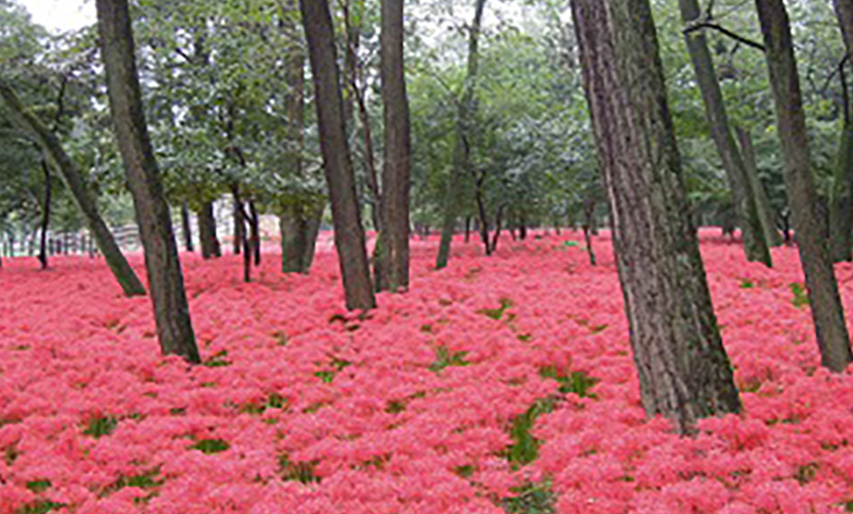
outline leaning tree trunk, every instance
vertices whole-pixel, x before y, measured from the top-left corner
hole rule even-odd
[[[834,2],[836,13],[839,20],[840,27],[843,33],[845,44],[849,57],[853,59],[853,4],[848,0],[833,0]]]
[[[832,262],[827,243],[827,221],[817,213],[817,195],[812,175],[805,117],[788,16],[783,0],[756,0],[766,51],[766,57],[777,116],[785,170],[785,181],[810,302],[822,364],[833,371],[843,371],[852,359],[849,338]]]
[[[309,53],[315,88],[317,113],[320,131],[320,140],[325,172],[331,200],[336,245],[348,309],[373,309],[376,304],[371,282],[363,229],[357,200],[353,169],[346,134],[343,115],[343,106],[332,22],[327,0],[300,0],[303,24],[308,42]]]
[[[207,260],[213,257],[221,257],[221,247],[217,235],[217,231],[213,205],[212,201],[201,202],[201,206],[197,213],[199,236],[202,252],[202,257]]]
[[[678,0],[683,22],[687,25],[688,30],[685,34],[686,42],[703,100],[713,139],[720,155],[732,194],[736,211],[743,234],[744,249],[748,260],[762,262],[768,267],[772,266],[772,260],[761,223],[751,184],[747,177],[743,158],[732,135],[726,108],[705,34],[702,30],[691,30],[690,24],[699,21],[702,15],[698,0]]]
[[[21,131],[26,133],[37,142],[51,165],[58,169],[87,223],[100,250],[113,274],[127,296],[144,295],[146,290],[126,260],[109,229],[100,214],[93,194],[88,187],[85,180],[71,159],[64,151],[57,137],[33,114],[25,111],[19,99],[9,84],[0,77],[0,95],[3,99],[11,120]]]
[[[747,177],[750,182],[763,231],[765,240],[769,246],[775,247],[783,244],[783,240],[776,227],[774,212],[768,198],[763,184],[759,176],[755,151],[750,132],[742,127],[736,127],[737,136],[746,171]]]
[[[101,52],[106,71],[110,106],[119,148],[124,164],[130,190],[132,195],[144,251],[159,342],[163,354],[178,354],[193,363],[201,362],[195,341],[171,219],[146,125],[136,65],[132,29],[127,0],[96,0],[98,23],[101,40]]]
[[[409,108],[405,83],[403,42],[404,38],[403,20],[404,0],[382,0],[381,60],[382,93],[384,109],[385,143],[385,160],[383,172],[383,202],[385,229],[385,249],[389,266],[386,271],[391,291],[395,291],[399,288],[407,289],[409,285],[409,243],[410,143],[410,131]]]
[[[475,113],[476,105],[476,86],[479,64],[479,39],[481,28],[481,23],[486,0],[476,0],[473,22],[469,29],[467,73],[463,91],[457,107],[456,133],[456,140],[453,157],[453,162],[447,187],[445,191],[445,201],[440,245],[436,260],[436,269],[446,268],[449,259],[451,246],[457,220],[460,200],[461,178],[465,172],[471,168],[471,127]]]
[[[584,82],[598,147],[599,157],[610,204],[618,269],[628,317],[631,342],[639,374],[642,403],[648,416],[659,414],[674,421],[680,432],[689,433],[698,417],[739,411],[740,403],[729,360],[722,345],[694,229],[690,220],[680,160],[666,98],[666,90],[654,24],[648,0],[574,0],[572,4],[584,75]]]
[[[190,213],[188,205],[186,201],[184,201],[181,206],[181,213],[182,231],[184,238],[185,248],[187,252],[193,252],[194,250],[192,237]]]

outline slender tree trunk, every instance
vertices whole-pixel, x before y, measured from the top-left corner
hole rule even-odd
[[[304,269],[303,273],[308,273],[313,263],[315,255],[316,244],[319,233],[321,227],[323,214],[325,210],[325,201],[308,207],[308,217],[306,223],[306,237],[307,243],[305,249],[305,254],[303,257],[303,265]]]
[[[253,200],[249,200],[250,232],[251,236],[250,241],[253,254],[253,259],[255,266],[260,266],[261,262],[261,248],[260,227],[259,225],[260,221],[256,206]]]
[[[590,263],[593,267],[597,265],[596,257],[592,243],[592,231],[595,224],[594,214],[596,207],[596,201],[589,198],[584,198],[584,221],[582,227],[584,235],[586,248],[589,254]]]
[[[750,132],[742,127],[736,127],[737,136],[743,159],[748,180],[750,181],[752,192],[755,197],[755,201],[767,245],[774,247],[782,245],[783,241],[776,227],[774,211],[767,196],[765,188],[759,176],[755,151]]]
[[[44,157],[41,162],[45,180],[45,191],[42,222],[41,227],[40,249],[38,259],[43,270],[48,268],[48,258],[46,244],[47,233],[49,228],[51,209],[51,196],[52,188],[50,170]]]
[[[490,246],[488,253],[490,255],[496,251],[499,239],[502,232],[503,224],[503,214],[505,207],[503,204],[499,206],[496,214],[495,227],[495,233]]]
[[[221,257],[221,246],[217,236],[217,230],[212,201],[202,202],[200,209],[197,214],[199,231],[199,237],[202,250],[202,255],[205,260],[215,257]]]
[[[479,63],[479,40],[482,18],[486,0],[475,0],[475,12],[472,24],[469,29],[467,74],[463,91],[457,107],[457,134],[454,152],[453,164],[445,194],[445,201],[440,246],[436,261],[436,269],[446,268],[449,259],[451,246],[457,220],[460,195],[461,178],[465,171],[471,168],[471,126],[476,110],[476,86]],[[488,243],[486,239],[486,245],[488,250]]]
[[[694,228],[690,220],[680,160],[666,98],[666,90],[655,29],[648,0],[573,0],[572,7],[579,43],[586,92],[610,207],[618,268],[629,322],[631,342],[639,374],[642,402],[648,416],[659,414],[674,421],[681,433],[690,432],[699,417],[739,411],[740,403],[730,366],[717,326]]]
[[[744,160],[733,137],[722,93],[704,32],[698,29],[684,34],[704,103],[714,142],[720,155],[732,194],[736,212],[743,234],[744,248],[747,260],[761,262],[768,266],[772,266],[772,260],[762,227],[753,191],[745,169]],[[679,0],[679,6],[684,23],[688,26],[700,20],[702,14],[697,0]]]
[[[843,371],[852,358],[842,305],[827,243],[827,228],[825,219],[817,214],[817,196],[812,176],[807,132],[799,81],[788,17],[783,0],[756,0],[766,51],[766,57],[775,104],[784,161],[786,187],[793,217],[794,228],[804,272],[822,363],[832,371]]]
[[[244,233],[244,225],[242,213],[242,208],[239,203],[238,196],[232,196],[233,216],[233,242],[232,246],[234,255],[240,255]]]
[[[194,251],[189,207],[186,201],[184,201],[181,206],[181,211],[182,231],[184,238],[185,248],[187,252],[192,252]]]
[[[467,244],[470,240],[471,225],[472,219],[471,221],[471,216],[467,216],[465,222],[465,238],[464,240]]]
[[[404,72],[404,57],[403,46],[404,35],[403,22],[404,0],[382,0],[381,40],[382,64],[381,71],[385,134],[385,159],[383,173],[383,203],[386,236],[385,245],[389,267],[387,271],[391,291],[409,288],[409,235],[410,152],[410,130],[409,109]]]
[[[315,87],[316,101],[325,174],[331,199],[335,238],[348,309],[372,309],[376,305],[371,282],[363,229],[358,206],[353,170],[343,116],[343,107],[332,22],[327,0],[300,0],[302,18],[308,42],[310,60]]]
[[[36,117],[25,110],[11,86],[0,77],[0,96],[4,101],[12,122],[21,130],[33,138],[41,148],[50,165],[59,171],[87,223],[100,250],[113,274],[127,296],[143,295],[147,292],[126,260],[99,212],[95,198],[76,166],[62,148],[58,138]]]
[[[124,162],[129,186],[132,194],[144,252],[159,342],[164,354],[178,354],[193,363],[200,362],[198,349],[195,342],[177,249],[169,212],[145,121],[135,58],[133,37],[127,0],[96,0],[98,23],[101,39],[101,52],[106,72],[111,111],[120,152]]]

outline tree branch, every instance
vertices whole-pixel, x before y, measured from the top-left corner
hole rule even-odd
[[[712,29],[717,31],[730,38],[743,44],[759,50],[765,52],[766,50],[763,44],[757,42],[744,37],[737,34],[715,23],[707,21],[700,21],[689,24],[683,31],[685,35],[703,29]]]

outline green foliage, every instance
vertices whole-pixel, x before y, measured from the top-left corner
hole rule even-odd
[[[573,393],[581,397],[595,397],[589,391],[599,380],[586,374],[584,371],[573,371],[568,375],[564,375],[558,372],[557,368],[553,366],[547,366],[540,369],[540,375],[544,378],[554,378],[560,385],[558,390],[562,393]]]
[[[50,488],[52,484],[50,480],[45,479],[32,481],[27,482],[26,487],[31,491],[38,494],[45,491]]]
[[[38,501],[30,503],[21,508],[16,510],[14,514],[46,514],[56,509],[60,509],[66,507],[66,504],[49,501],[45,500],[46,501]]]
[[[797,308],[802,308],[808,306],[810,301],[809,296],[804,284],[800,283],[791,283],[790,288],[793,295],[792,304]]]
[[[503,316],[506,311],[513,306],[512,300],[507,298],[500,298],[500,307],[493,309],[482,309],[477,312],[486,316],[494,320],[500,320]]]
[[[304,484],[319,483],[322,479],[314,474],[315,464],[306,462],[294,462],[290,461],[289,456],[285,454],[279,457],[279,474],[284,481],[295,481]]]
[[[509,462],[517,467],[529,464],[538,458],[538,450],[541,443],[530,432],[534,426],[537,417],[542,414],[552,412],[556,402],[555,398],[547,398],[536,401],[525,413],[514,417],[509,433],[514,443],[508,448],[506,456]]]
[[[114,417],[98,417],[90,420],[87,427],[83,432],[83,434],[97,438],[110,435],[114,432],[118,424],[118,420]]]
[[[200,451],[205,454],[210,454],[222,452],[227,450],[231,447],[227,442],[221,439],[203,439],[190,447],[190,449],[195,449]]]
[[[230,366],[232,363],[228,360],[226,358],[228,354],[227,350],[223,350],[218,352],[202,363],[203,366],[212,368],[217,367],[221,367]]]
[[[455,352],[451,353],[446,346],[441,345],[436,348],[436,359],[429,367],[430,371],[437,373],[448,367],[455,366],[461,366],[459,367],[470,365],[464,358],[469,353],[466,351]]]
[[[554,512],[554,506],[555,496],[552,491],[550,481],[545,480],[541,483],[529,483],[522,487],[513,490],[518,496],[503,499],[501,503],[504,510],[510,514],[549,514]]]

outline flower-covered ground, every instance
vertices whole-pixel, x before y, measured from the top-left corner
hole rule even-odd
[[[740,246],[704,232],[703,251],[719,322],[746,408],[743,415],[703,421],[695,439],[678,438],[664,421],[643,419],[613,257],[605,236],[596,240],[599,266],[591,268],[577,234],[549,235],[514,243],[506,236],[496,257],[484,258],[477,244],[458,244],[449,269],[432,271],[435,242],[414,242],[412,291],[404,295],[381,294],[380,307],[364,318],[344,312],[335,254],[320,253],[311,276],[283,276],[272,253],[249,285],[240,282],[240,260],[231,256],[213,262],[182,256],[192,315],[205,366],[189,367],[179,359],[159,356],[148,298],[124,299],[102,262],[79,258],[54,259],[52,271],[38,272],[33,259],[5,261],[0,278],[0,513],[337,514],[557,512],[590,514],[653,513],[759,514],[845,512],[853,509],[853,376],[833,376],[820,369],[795,248],[774,249],[775,270],[744,262]],[[845,302],[853,309],[853,266],[837,267]]]

